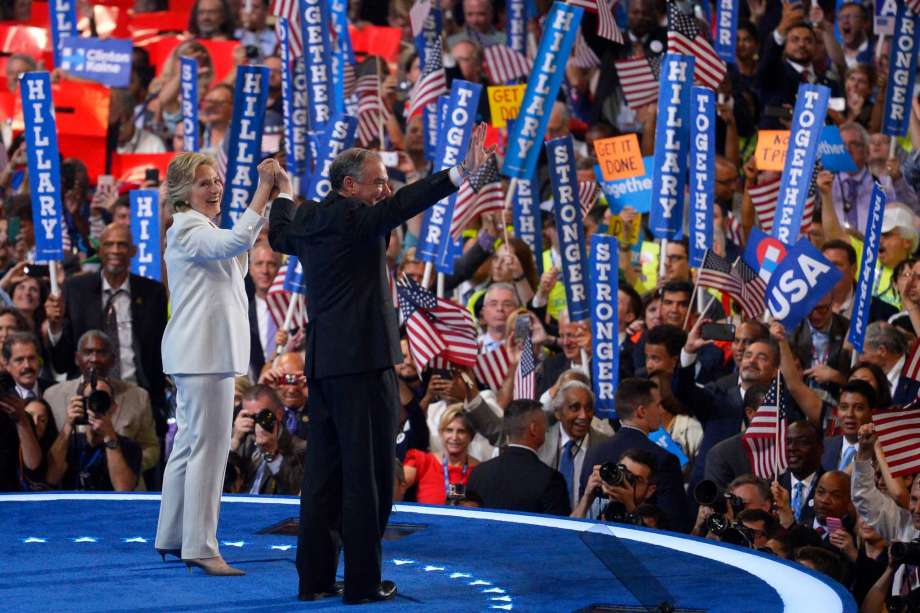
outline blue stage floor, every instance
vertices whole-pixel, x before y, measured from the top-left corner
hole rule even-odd
[[[775,558],[668,533],[537,516],[398,504],[390,523],[416,530],[401,539],[383,542],[384,576],[398,583],[399,596],[393,601],[372,606],[372,610],[434,612],[492,611],[493,610],[575,612],[593,604],[639,605],[636,595],[649,602],[669,593],[678,607],[730,612],[802,611],[809,613],[855,612],[855,603],[841,587]],[[0,610],[31,611],[111,611],[326,610],[344,607],[337,598],[303,604],[296,599],[295,536],[256,533],[297,515],[297,499],[234,496],[223,499],[219,536],[222,552],[227,561],[248,571],[246,577],[213,578],[196,571],[190,574],[179,561],[163,563],[152,549],[159,500],[156,495],[82,495],[62,493],[0,496]],[[634,555],[648,568],[640,569],[630,560]]]

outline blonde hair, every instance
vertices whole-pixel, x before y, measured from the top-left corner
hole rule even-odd
[[[441,433],[456,419],[460,418],[471,437],[475,434],[475,430],[469,417],[464,410],[462,404],[458,403],[448,407],[442,415],[439,421],[438,433]]]
[[[173,158],[168,167],[166,176],[167,198],[167,204],[171,206],[174,212],[188,211],[191,207],[188,201],[189,193],[199,166],[208,165],[217,170],[216,161],[207,155],[196,152],[185,152],[177,155]]]

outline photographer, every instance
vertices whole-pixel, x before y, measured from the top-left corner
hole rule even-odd
[[[139,446],[129,438],[117,434],[112,423],[118,411],[118,405],[112,400],[111,387],[107,381],[99,380],[94,390],[91,383],[83,386],[80,395],[71,397],[63,427],[51,448],[47,476],[48,483],[63,489],[132,491],[136,487],[140,471],[142,454]]]
[[[616,522],[642,524],[641,520],[636,512],[639,506],[644,504],[656,492],[655,477],[659,461],[651,452],[638,449],[628,449],[621,458],[618,464],[594,465],[583,496],[570,516],[579,518],[602,519]]]
[[[281,400],[272,388],[262,384],[256,384],[243,395],[242,408],[234,423],[230,455],[238,458],[244,478],[243,491],[253,494],[277,494],[294,495],[299,494],[303,477],[303,452],[297,449],[294,439],[288,431],[283,421],[284,414]]]
[[[309,419],[307,411],[308,391],[306,378],[304,374],[304,359],[300,353],[289,352],[281,355],[275,359],[273,366],[261,375],[259,382],[272,388],[277,392],[283,407],[283,421],[288,431],[296,440],[302,450],[307,438]]]

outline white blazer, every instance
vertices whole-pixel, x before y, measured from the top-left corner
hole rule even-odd
[[[249,369],[250,343],[248,301],[243,280],[248,270],[248,251],[253,245],[267,219],[247,208],[232,229],[219,229],[205,215],[193,210],[175,213],[172,227],[167,231],[165,255],[171,304],[171,315],[162,340],[163,367],[166,374],[211,374],[226,373],[245,374]]]

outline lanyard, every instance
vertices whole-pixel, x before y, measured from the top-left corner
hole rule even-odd
[[[449,478],[448,463],[446,457],[443,466],[444,482],[445,492],[449,491],[450,482]],[[465,483],[468,470],[468,462],[465,462],[462,469],[461,478],[461,483]]]

